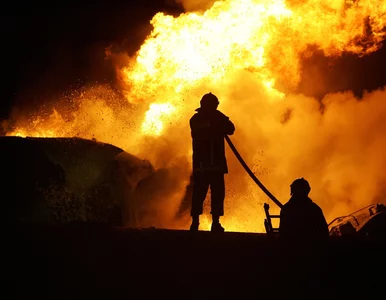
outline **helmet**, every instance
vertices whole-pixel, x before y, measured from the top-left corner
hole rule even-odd
[[[309,193],[311,189],[311,188],[307,180],[306,181],[303,177],[299,179],[297,179],[292,183],[290,187],[291,189],[291,195],[302,195],[307,196]]]
[[[208,93],[203,96],[200,102],[201,107],[207,107],[216,108],[219,103],[219,101],[217,97],[211,93]]]

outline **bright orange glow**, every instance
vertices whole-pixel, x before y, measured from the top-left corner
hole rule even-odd
[[[74,101],[80,105],[67,116],[60,112],[66,105],[60,102],[52,115],[44,119],[37,117],[27,121],[19,120],[16,128],[7,135],[32,136],[80,136],[114,144],[134,154],[151,160],[157,168],[169,168],[185,184],[189,178],[190,168],[175,169],[175,160],[190,162],[190,138],[188,122],[202,95],[210,91],[219,97],[221,110],[236,123],[236,133],[233,139],[240,152],[270,190],[284,203],[288,198],[289,184],[297,177],[309,178],[312,188],[311,197],[324,209],[328,219],[347,213],[378,199],[383,194],[378,185],[386,179],[383,174],[386,164],[384,156],[386,105],[381,100],[386,94],[383,90],[366,95],[363,102],[357,102],[350,92],[326,96],[324,114],[320,113],[318,101],[300,95],[286,94],[276,89],[275,82],[284,82],[289,90],[296,88],[301,78],[300,57],[312,54],[310,48],[322,51],[327,56],[339,56],[345,51],[361,56],[377,51],[386,35],[386,0],[353,1],[341,0],[286,1],[282,0],[219,0],[204,13],[190,12],[174,17],[158,12],[151,21],[154,29],[127,66],[122,69],[123,89],[130,91],[125,100],[131,105],[123,108],[121,96],[104,86],[91,88]],[[231,231],[263,231],[263,203],[269,201],[250,180],[233,156],[228,152],[230,174],[226,176],[227,184],[226,214],[222,223]],[[177,185],[165,200],[165,227],[182,227],[173,217],[184,194],[184,185]],[[202,222],[207,230],[211,222],[204,216]],[[363,159],[363,152],[372,157],[372,162]],[[289,122],[283,122],[283,116],[289,111]]]
[[[145,134],[153,134],[158,136],[162,133],[164,125],[163,124],[165,120],[165,118],[169,117],[173,112],[175,108],[169,104],[151,104],[149,110],[147,111],[145,115],[145,119],[142,125],[142,132]]]

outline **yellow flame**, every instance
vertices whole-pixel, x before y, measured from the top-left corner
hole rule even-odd
[[[216,2],[211,9],[202,14],[194,13],[183,14],[177,18],[161,13],[156,14],[151,22],[155,28],[141,48],[132,64],[123,71],[135,97],[155,98],[160,92],[165,94],[176,93],[195,87],[203,81],[207,84],[224,84],[236,71],[245,69],[253,71],[255,76],[266,82],[271,82],[277,79],[286,80],[290,86],[296,86],[300,79],[299,55],[307,49],[309,45],[315,45],[327,55],[339,55],[344,51],[363,54],[375,51],[384,37],[385,15],[386,8],[382,1],[357,1],[353,2],[340,0],[330,1],[306,1],[290,9],[284,0],[280,1],[229,0]],[[371,28],[371,35],[366,32],[366,28]]]
[[[149,110],[147,111],[145,115],[145,119],[142,125],[142,132],[145,134],[149,134],[160,135],[163,129],[165,117],[171,116],[171,114],[175,111],[175,107],[169,104],[159,104],[153,103],[152,105],[151,103]]]

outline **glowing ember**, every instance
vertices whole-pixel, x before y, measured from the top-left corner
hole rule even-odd
[[[159,13],[150,21],[155,28],[128,66],[121,70],[125,90],[129,90],[126,101],[131,104],[130,109],[122,106],[120,97],[107,87],[91,88],[73,102],[80,105],[66,117],[67,105],[60,102],[53,114],[46,119],[19,120],[16,127],[7,135],[36,136],[76,136],[92,138],[117,145],[132,153],[151,160],[158,167],[168,168],[184,183],[189,178],[190,168],[175,169],[176,160],[190,162],[190,138],[188,122],[202,95],[210,91],[220,98],[220,108],[236,123],[235,143],[246,161],[252,165],[262,181],[284,202],[288,197],[288,186],[294,178],[305,176],[312,185],[311,197],[325,210],[327,217],[352,211],[383,195],[378,186],[386,182],[384,172],[386,161],[384,157],[386,106],[383,100],[386,92],[380,91],[367,95],[360,103],[349,93],[328,96],[323,100],[324,114],[319,111],[320,103],[300,95],[285,94],[275,88],[275,82],[284,83],[289,90],[296,88],[301,78],[300,57],[313,54],[310,49],[322,51],[326,56],[339,56],[345,51],[361,56],[377,51],[386,35],[386,0],[353,1],[341,0],[318,1],[242,0],[218,1],[203,13],[186,13],[176,18]],[[263,231],[262,203],[267,200],[253,184],[233,156],[229,153],[230,174],[226,177],[227,183],[226,215],[223,222],[228,231]],[[165,227],[180,227],[172,217],[177,210],[185,189],[183,185],[177,185],[164,200]],[[371,162],[363,158],[364,153],[372,158]],[[149,145],[148,136],[153,136],[154,140]],[[208,227],[209,221],[204,218],[203,224]]]

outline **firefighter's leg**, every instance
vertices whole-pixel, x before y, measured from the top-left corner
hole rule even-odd
[[[219,221],[220,216],[224,216],[224,208],[225,190],[224,173],[217,173],[212,174],[210,182],[211,190],[211,212],[213,221],[212,224],[212,231],[224,232],[224,230]]]
[[[204,203],[209,186],[209,182],[207,177],[205,173],[199,172],[197,172],[193,174],[193,183],[192,204],[191,211],[192,221],[191,230],[198,230],[199,222],[199,217],[203,212],[203,203]]]
[[[219,172],[217,173],[218,172],[214,173],[213,173],[210,179],[211,195],[211,213],[215,218],[219,218],[219,217],[224,215],[224,207],[225,191],[225,187],[224,174]]]

